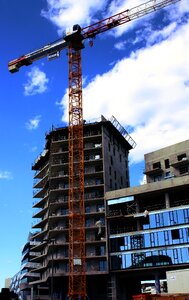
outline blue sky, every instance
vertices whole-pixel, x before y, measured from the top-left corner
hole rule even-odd
[[[82,27],[126,9],[145,2],[141,0],[82,0],[78,1],[68,0],[16,0],[1,0],[0,21],[0,34],[1,38],[0,57],[0,109],[1,113],[0,124],[1,150],[0,161],[0,201],[1,207],[0,230],[1,241],[0,260],[0,287],[3,287],[5,278],[13,276],[20,268],[21,250],[26,240],[32,224],[32,201],[33,173],[30,166],[43,149],[45,133],[49,131],[52,125],[61,125],[67,121],[67,103],[68,67],[66,51],[62,51],[60,59],[49,62],[45,58],[28,67],[24,67],[16,74],[9,74],[7,66],[9,61],[39,48],[61,37],[63,33],[75,23],[79,23]],[[181,0],[177,4],[130,23],[97,37],[94,42],[94,46],[90,49],[87,40],[82,54],[83,60],[83,86],[84,118],[91,121],[97,118],[102,114],[109,119],[113,114],[125,128],[130,128],[130,133],[138,146],[130,152],[131,175],[131,185],[138,185],[142,181],[143,161],[144,154],[168,145],[185,140],[189,138],[189,54],[189,0]]]

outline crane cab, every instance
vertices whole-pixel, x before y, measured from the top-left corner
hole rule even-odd
[[[84,48],[84,44],[83,42],[84,38],[81,32],[81,28],[80,25],[76,24],[72,26],[74,27],[73,28],[71,33],[67,33],[67,34],[64,38],[65,41],[70,43],[74,49],[75,50],[80,50]]]

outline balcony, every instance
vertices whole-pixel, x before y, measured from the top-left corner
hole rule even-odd
[[[147,175],[148,176],[153,176],[151,175],[155,176],[162,175],[163,171],[163,168],[162,170],[161,165],[157,166],[155,166],[155,167],[151,165],[149,166],[145,169],[143,173]]]
[[[43,207],[45,208],[39,209],[38,209],[34,212],[32,217],[35,218],[40,218],[44,216],[44,215],[47,211],[47,206]]]
[[[41,178],[35,178],[34,181],[33,187],[36,188],[43,188],[47,182],[48,178],[48,174],[47,173]]]
[[[172,167],[176,168],[180,168],[181,167],[189,164],[189,160],[188,157],[183,157],[180,159],[178,158],[180,157],[177,158],[178,160],[172,162],[171,165]]]
[[[44,188],[40,189],[42,188],[38,188],[38,189],[33,190],[33,198],[44,198],[46,196],[47,190]]]
[[[45,149],[37,158],[32,166],[32,170],[37,170],[41,168],[42,167],[43,169],[44,164],[46,167],[46,162],[48,158],[49,152],[49,150]]]
[[[42,265],[38,263],[29,262],[25,262],[27,263],[22,264],[22,268],[20,269],[28,268],[35,269],[40,267]]]
[[[35,238],[38,239],[42,238],[44,236],[45,232],[46,231],[43,231],[39,230],[41,231],[36,231],[34,235]],[[33,251],[33,248],[37,249],[35,248],[40,249],[41,247],[41,243],[39,243],[39,244],[33,247],[32,248]]]
[[[32,227],[33,228],[43,228],[47,222],[48,220],[48,216],[46,216],[42,219],[40,219],[40,218],[34,221],[33,220]]]
[[[34,178],[37,178],[35,179],[39,178],[43,178],[44,176],[48,171],[49,166],[49,162],[47,162],[43,167],[38,170],[35,171]]]

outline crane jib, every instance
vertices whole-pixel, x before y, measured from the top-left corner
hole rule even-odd
[[[94,38],[97,34],[107,31],[118,26],[126,23],[133,20],[137,19],[153,12],[161,9],[169,5],[174,4],[182,0],[151,0],[144,3],[130,9],[123,11],[105,19],[83,28],[82,27],[82,32],[84,39],[90,38]]]
[[[27,54],[9,62],[8,67],[9,71],[12,73],[19,71],[19,68],[23,66],[27,66],[31,64],[35,61],[47,56],[49,60],[59,57],[60,51],[68,47],[70,42],[75,50],[79,50],[84,48],[83,40],[88,39],[92,39],[98,34],[102,33],[126,23],[141,17],[175,3],[182,0],[149,0],[149,1],[127,10],[123,11],[105,19],[97,22],[89,26],[85,27],[81,29],[77,24],[73,26],[73,31],[69,34],[67,34],[64,38],[47,45],[33,52]]]

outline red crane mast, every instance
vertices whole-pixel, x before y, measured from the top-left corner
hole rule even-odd
[[[73,25],[73,32],[67,35],[63,38],[45,46],[33,52],[27,54],[9,62],[8,68],[11,73],[17,72],[23,65],[30,65],[35,61],[47,56],[50,59],[58,57],[61,50],[68,48],[69,72],[69,122],[68,127],[69,179],[69,189],[68,206],[69,212],[68,216],[69,222],[69,270],[68,299],[73,300],[79,299],[84,300],[87,298],[86,285],[86,265],[85,242],[85,217],[84,194],[84,157],[83,134],[83,115],[82,92],[82,78],[81,51],[84,47],[83,41],[86,39],[93,39],[99,34],[156,11],[169,5],[174,4],[181,0],[150,0],[140,5],[116,14],[108,18],[104,19],[89,26],[82,28],[78,25]]]

